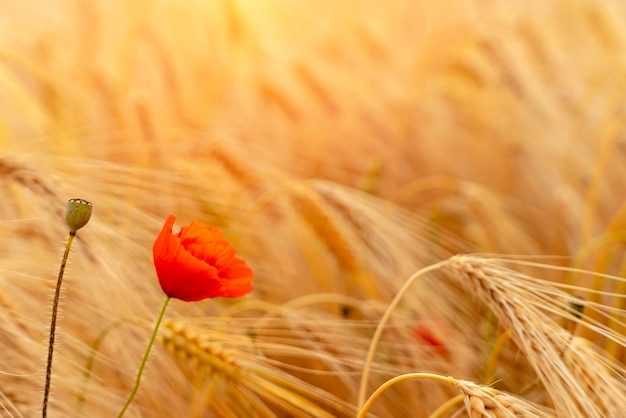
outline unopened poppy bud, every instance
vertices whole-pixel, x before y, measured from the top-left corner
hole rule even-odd
[[[83,199],[75,198],[73,199],[69,199],[66,211],[66,221],[70,229],[70,233],[75,234],[77,230],[86,225],[90,219],[93,207],[91,203]]]

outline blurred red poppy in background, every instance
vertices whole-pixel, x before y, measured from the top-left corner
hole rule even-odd
[[[253,271],[243,259],[235,257],[236,250],[219,230],[212,226],[207,226],[198,221],[192,221],[190,225],[182,227],[179,233],[174,234],[172,230],[176,217],[169,215],[153,246],[153,254],[156,271],[161,287],[167,296],[187,301],[196,301],[216,297],[240,297],[250,292],[252,288]]]
[[[416,323],[413,328],[413,334],[416,341],[420,344],[426,344],[426,346],[430,346],[437,354],[449,360],[451,356],[450,346],[446,342],[445,336],[451,337],[450,326],[443,320],[428,319],[426,320],[422,320]]]

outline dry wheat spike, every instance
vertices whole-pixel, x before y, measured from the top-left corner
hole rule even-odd
[[[557,318],[568,315],[567,304],[573,297],[553,283],[535,278],[504,267],[494,259],[463,255],[452,257],[449,264],[455,273],[453,277],[490,307],[502,325],[511,332],[512,337],[528,359],[550,396],[559,415],[577,418],[604,417],[618,417],[626,403],[626,379],[623,367],[591,349],[589,343],[584,343],[558,324]],[[622,341],[624,337],[603,328],[604,333],[618,341]],[[581,321],[580,326],[595,326]]]

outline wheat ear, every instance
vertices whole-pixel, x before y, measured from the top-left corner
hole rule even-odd
[[[457,387],[462,393],[463,400],[468,414],[471,418],[507,418],[522,417],[553,418],[554,414],[548,410],[520,398],[484,385],[479,385],[472,382],[430,373],[409,373],[392,378],[379,387],[368,399],[360,410],[357,418],[364,418],[376,399],[388,388],[397,383],[408,380],[434,380],[443,382]]]
[[[572,334],[559,326],[553,316],[565,315],[564,305],[566,301],[572,302],[572,296],[564,292],[552,283],[531,277],[503,267],[494,260],[471,256],[455,256],[450,261],[449,267],[456,273],[452,276],[490,307],[502,325],[511,333],[511,337],[522,350],[550,395],[559,414],[574,418],[603,418],[619,412],[624,405],[626,389],[623,368],[601,357],[579,338],[573,338]]]
[[[184,321],[171,320],[163,322],[161,343],[176,360],[185,374],[197,387],[206,386],[209,381],[217,379],[223,388],[231,387],[231,395],[246,393],[252,403],[247,406],[254,410],[265,410],[270,405],[292,416],[301,416],[305,414],[312,417],[327,418],[338,416],[329,412],[322,406],[330,401],[305,382],[301,381],[279,369],[263,364],[263,358],[236,347],[228,347],[228,342],[216,341],[216,334],[202,328],[190,326]],[[348,416],[348,409],[331,400],[334,408],[338,408],[342,416]],[[233,396],[231,403],[238,403],[240,399]],[[225,403],[223,398],[220,402]]]

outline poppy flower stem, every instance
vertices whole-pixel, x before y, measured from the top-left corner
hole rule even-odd
[[[53,353],[54,349],[56,322],[60,296],[61,286],[66,265],[72,243],[76,234],[75,230],[70,232],[68,237],[57,280],[55,295],[54,295],[50,329],[46,373],[46,378],[44,390],[44,395],[42,409],[42,417],[47,418],[47,411],[50,388],[51,381]]]
[[[171,298],[167,296],[162,306],[153,331],[148,344],[142,360],[136,377],[135,384],[125,404],[119,414],[117,418],[121,418],[129,407],[138,391],[140,384],[143,371],[145,367],[152,347],[155,341],[158,330],[163,318],[168,304]]]

